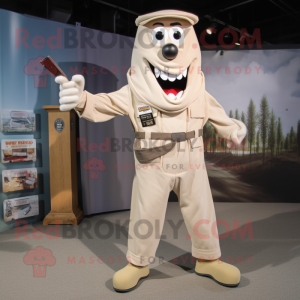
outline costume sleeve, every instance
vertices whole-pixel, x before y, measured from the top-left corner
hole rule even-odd
[[[128,115],[129,107],[129,103],[128,84],[118,91],[106,94],[104,93],[100,93],[94,95],[86,91],[83,92],[78,104],[75,108],[75,110],[80,118],[84,118],[90,121],[95,122],[102,122],[110,120],[114,117],[119,115],[123,116]]]
[[[215,129],[216,135],[223,138],[230,139],[232,132],[240,129],[239,125],[235,123],[232,119],[228,117],[225,111],[221,105],[220,105],[207,91],[205,95],[207,107],[208,122],[209,121]]]

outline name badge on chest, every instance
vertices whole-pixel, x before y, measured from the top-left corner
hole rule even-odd
[[[153,115],[151,107],[148,105],[141,105],[137,106],[137,113],[141,120],[141,123],[143,127],[146,127],[155,125],[155,121]]]

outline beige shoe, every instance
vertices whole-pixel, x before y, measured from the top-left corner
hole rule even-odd
[[[135,288],[141,278],[142,279],[148,277],[149,273],[149,268],[148,266],[140,267],[133,265],[129,263],[127,266],[120,270],[115,273],[113,277],[113,285],[114,289],[118,292],[126,292],[130,291]]]
[[[240,281],[240,273],[239,269],[234,266],[221,261],[217,259],[216,260],[208,261],[201,261],[200,263],[198,259],[196,263],[195,271],[197,275],[209,277],[211,278],[221,285],[229,287],[235,287],[239,285]]]

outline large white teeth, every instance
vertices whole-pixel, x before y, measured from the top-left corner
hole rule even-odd
[[[158,68],[155,67],[154,69],[154,73],[156,78],[160,77],[161,79],[165,81],[168,80],[171,82],[174,82],[177,78],[177,80],[181,80],[183,77],[187,77],[187,69],[185,70],[180,74],[170,74],[158,69]]]
[[[174,94],[170,93],[169,92],[168,97],[172,100],[174,100],[176,97]]]
[[[160,75],[161,71],[159,69],[155,68],[154,69],[154,70],[156,78],[158,78]]]
[[[177,78],[177,75],[169,74],[168,74],[168,80],[172,82],[176,80],[175,79]]]
[[[163,79],[165,82],[168,78],[168,76],[169,74],[162,71],[161,71],[160,75],[161,79]]]
[[[176,101],[180,99],[183,93],[183,91],[180,91],[176,96],[172,93],[169,93],[168,96],[170,99]]]
[[[183,90],[181,91],[177,94],[177,99],[180,99],[183,93]]]

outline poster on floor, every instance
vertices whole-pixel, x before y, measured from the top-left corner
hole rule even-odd
[[[3,192],[5,193],[14,191],[18,191],[37,188],[38,185],[37,180],[37,169],[35,168],[27,168],[25,169],[4,170],[2,173],[2,180]]]
[[[36,140],[34,139],[3,139],[1,142],[1,162],[4,163],[15,162],[32,161],[36,161]]]
[[[2,109],[0,115],[0,131],[5,132],[35,132],[36,130],[35,119],[35,115],[33,111],[29,110],[20,110]]]
[[[38,195],[33,195],[35,196],[30,196],[24,197],[5,200],[4,200],[3,204],[4,220],[6,222],[13,220],[21,219],[33,216],[39,215],[39,208]]]

